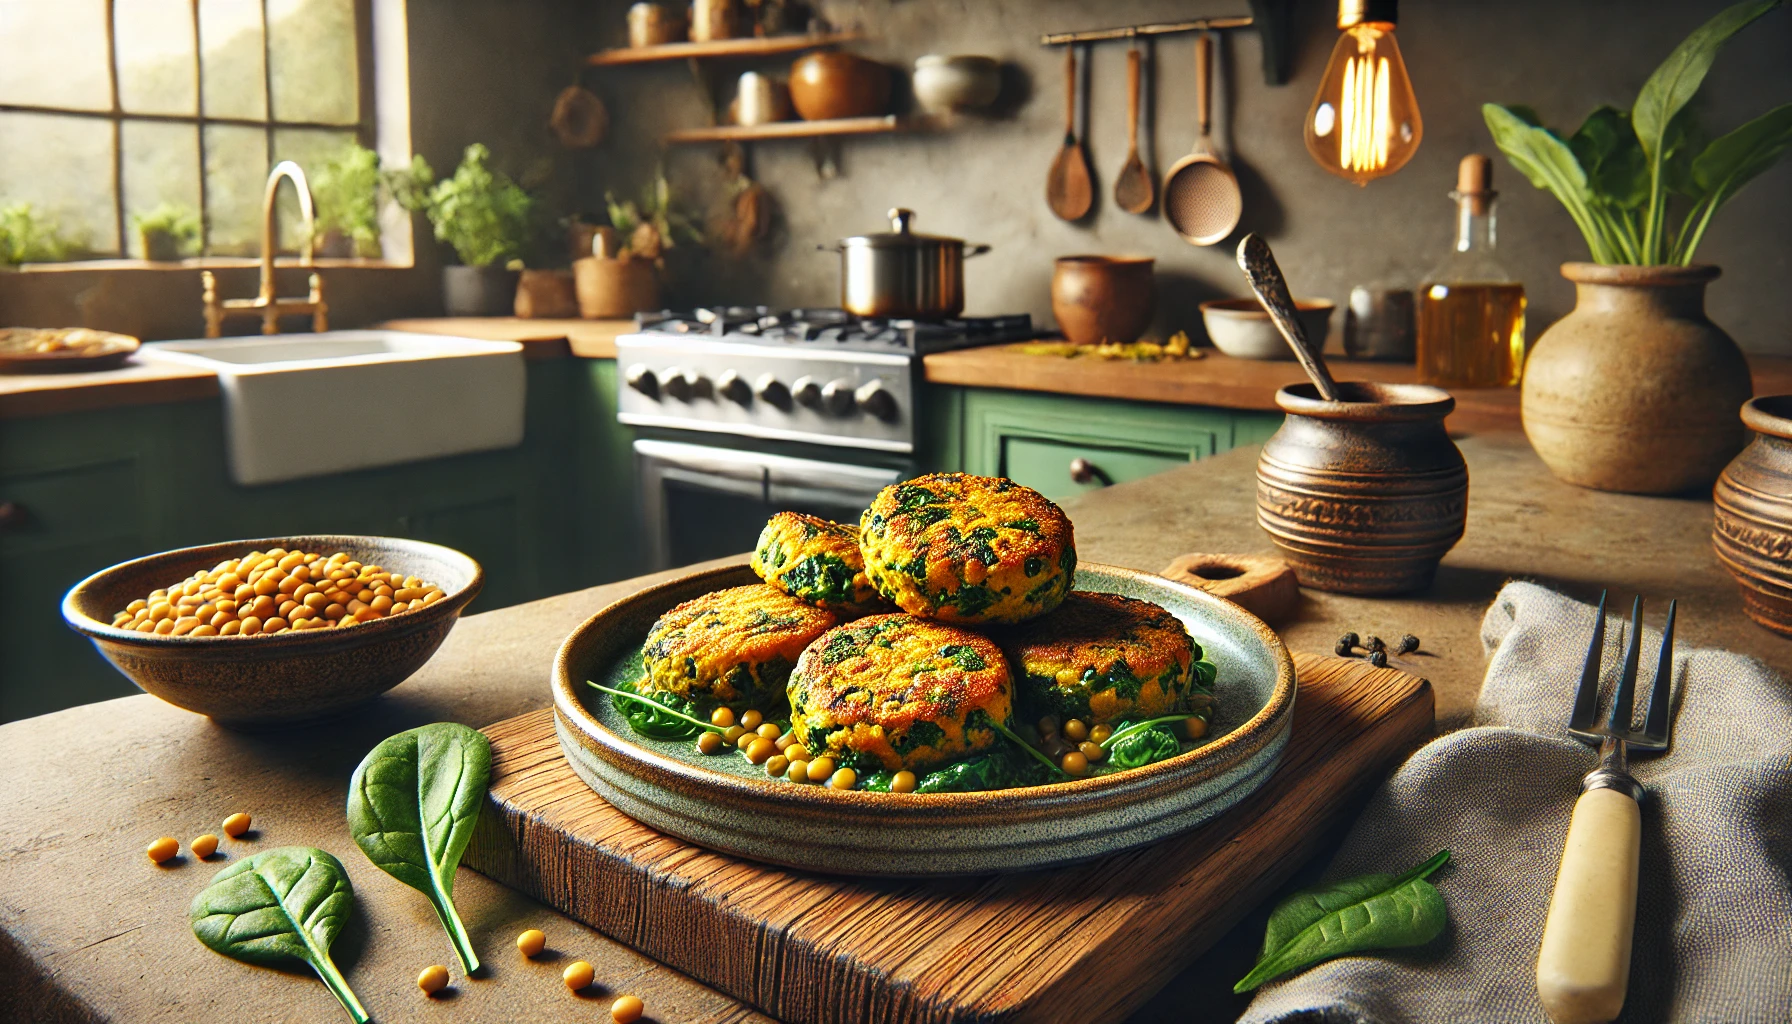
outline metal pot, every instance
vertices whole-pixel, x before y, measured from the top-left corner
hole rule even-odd
[[[900,208],[889,210],[893,231],[852,237],[820,248],[842,253],[841,307],[858,316],[939,319],[954,317],[964,309],[963,259],[990,251],[987,245],[968,246],[962,239],[914,234],[909,230],[914,211]]]

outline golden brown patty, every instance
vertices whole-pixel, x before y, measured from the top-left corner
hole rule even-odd
[[[1027,715],[1054,714],[1095,723],[1155,717],[1184,710],[1201,651],[1176,616],[1154,603],[1113,594],[1075,592],[1054,612],[1006,632],[1002,641],[1016,678],[1018,702]]]
[[[704,704],[763,707],[778,704],[793,665],[805,647],[836,623],[834,615],[766,585],[756,584],[713,592],[678,605],[661,616],[650,631],[643,649],[647,688],[676,694]]]
[[[865,573],[859,545],[859,527],[786,510],[771,517],[760,536],[751,562],[753,570],[767,583],[795,597],[852,618],[877,610],[890,610],[877,593]]]
[[[920,772],[994,747],[1000,740],[994,724],[1009,724],[1013,694],[1007,664],[998,646],[977,633],[900,613],[866,617],[826,632],[802,654],[788,684],[793,731],[812,754],[832,756],[843,763]]]
[[[883,489],[863,516],[861,541],[866,572],[881,594],[911,614],[956,623],[1017,623],[1055,609],[1072,586],[1076,561],[1071,523],[1058,507],[1039,493],[1007,479],[953,473],[928,475]]]

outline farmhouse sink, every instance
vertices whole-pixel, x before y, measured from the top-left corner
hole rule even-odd
[[[233,479],[239,484],[262,484],[516,446],[524,432],[525,370],[521,344],[379,330],[348,331],[159,342],[143,346],[140,358],[201,368],[217,374],[222,388],[227,453]]]

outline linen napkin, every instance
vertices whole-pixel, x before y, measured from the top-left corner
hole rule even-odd
[[[1549,1022],[1535,994],[1534,964],[1580,777],[1596,765],[1596,751],[1566,735],[1567,714],[1591,632],[1596,609],[1535,584],[1515,582],[1504,587],[1484,617],[1482,638],[1490,660],[1473,727],[1442,736],[1417,752],[1378,791],[1325,872],[1325,881],[1371,872],[1401,872],[1446,847],[1454,859],[1431,878],[1449,906],[1446,933],[1429,946],[1333,960],[1264,987],[1241,1020],[1250,1024],[1398,1024],[1441,1021]],[[1792,688],[1761,663],[1732,653],[1676,645],[1674,744],[1666,756],[1631,760],[1631,771],[1645,785],[1637,919],[1624,1023],[1783,1024],[1792,1020]],[[1620,666],[1628,606],[1607,623],[1605,706]],[[1640,722],[1659,649],[1660,633],[1645,628],[1636,714]]]

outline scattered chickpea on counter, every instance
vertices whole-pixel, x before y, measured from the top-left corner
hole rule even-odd
[[[449,973],[446,967],[441,965],[432,965],[422,970],[417,979],[417,985],[426,995],[432,997],[447,987],[450,979]]]
[[[207,859],[214,855],[218,848],[220,841],[217,835],[208,833],[199,836],[190,841],[189,848],[196,858],[202,860]]]
[[[230,815],[223,820],[221,827],[225,834],[232,838],[241,838],[249,829],[252,822],[251,816],[244,812],[237,812]]]
[[[593,967],[590,963],[581,960],[568,964],[563,973],[563,982],[570,991],[580,991],[592,985],[595,979],[595,972]]]
[[[226,560],[168,588],[155,590],[146,598],[133,601],[114,616],[113,627],[161,635],[206,637],[267,635],[329,627],[350,626],[426,606],[442,599],[445,591],[414,576],[407,577],[355,561],[341,551],[329,556],[277,548],[264,552],[254,551],[237,560]]]
[[[644,1004],[641,999],[633,995],[622,995],[611,1004],[611,1016],[615,1024],[631,1024],[641,1018],[644,1012]]]
[[[539,955],[546,949],[546,937],[542,931],[535,929],[528,929],[519,934],[516,944],[519,951],[525,958],[533,958]]]
[[[179,842],[172,837],[164,836],[153,841],[148,846],[146,852],[148,856],[153,862],[160,864],[164,863],[176,856],[179,851]]]

